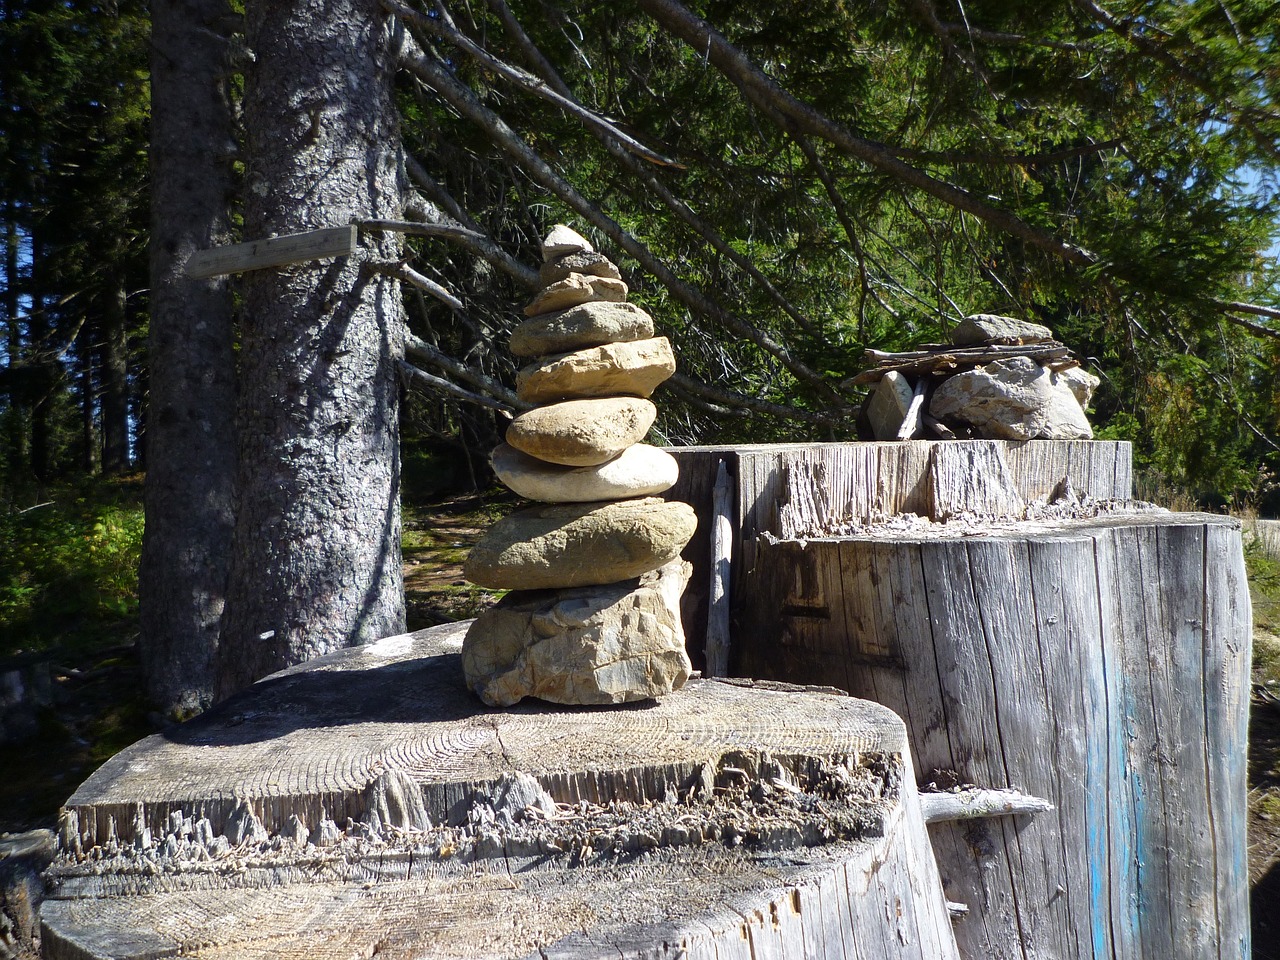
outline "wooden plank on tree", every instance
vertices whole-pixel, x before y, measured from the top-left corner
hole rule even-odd
[[[198,251],[188,259],[185,269],[186,275],[197,280],[252,270],[280,267],[303,262],[351,255],[357,249],[358,225],[351,224],[229,245]]]

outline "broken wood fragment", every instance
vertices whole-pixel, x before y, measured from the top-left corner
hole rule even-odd
[[[922,814],[926,823],[1004,816],[1036,814],[1054,810],[1053,804],[1042,798],[1028,795],[1018,790],[995,790],[974,787],[955,791],[939,792],[921,792],[920,797]]]

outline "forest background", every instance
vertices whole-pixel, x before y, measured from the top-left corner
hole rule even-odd
[[[136,737],[208,703],[236,515],[236,469],[252,459],[237,438],[274,335],[252,275],[193,285],[179,275],[192,249],[260,237],[265,147],[274,136],[284,158],[306,156],[347,108],[274,78],[295,127],[275,130],[260,120],[268,8],[331,30],[353,51],[376,18],[391,52],[396,173],[403,183],[404,250],[360,261],[401,288],[408,335],[393,347],[406,561],[439,572],[431,599],[410,604],[408,627],[469,613],[486,598],[453,581],[467,532],[503,507],[485,463],[513,408],[515,363],[502,346],[538,278],[539,240],[557,220],[572,224],[621,267],[632,296],[672,339],[682,368],[658,396],[657,442],[676,444],[855,439],[864,351],[940,342],[964,315],[990,311],[1045,323],[1102,379],[1090,414],[1098,437],[1133,441],[1141,495],[1175,506],[1280,514],[1280,51],[1280,4],[1251,0],[824,0],[774,4],[511,0],[258,3],[252,0],[0,0],[0,667],[24,681],[37,709],[0,747],[2,830],[43,825],[85,773]],[[1274,708],[1254,713],[1252,822],[1255,874],[1280,887],[1280,723]],[[1280,689],[1280,567],[1251,549],[1260,690]],[[203,660],[155,639],[184,630],[205,637]],[[387,247],[365,213],[362,248]],[[311,226],[349,221],[314,203]],[[252,588],[258,578],[251,557],[234,576]],[[348,98],[377,100],[357,82]],[[179,400],[198,411],[174,420]]]

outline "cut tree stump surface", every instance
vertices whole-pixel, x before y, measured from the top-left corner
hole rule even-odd
[[[915,790],[903,723],[886,708],[850,697],[778,685],[696,680],[659,702],[620,708],[578,708],[536,704],[491,711],[465,691],[457,653],[465,622],[350,649],[273,676],[190,723],[140,742],[109,761],[67,801],[43,916],[46,958],[447,956],[580,958],[678,954],[718,957],[957,957]]]

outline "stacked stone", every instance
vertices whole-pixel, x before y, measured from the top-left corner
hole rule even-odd
[[[1085,412],[1100,379],[1085,371],[1047,327],[1024,320],[988,314],[969,316],[952,331],[952,345],[931,347],[904,354],[881,355],[880,366],[854,379],[860,383],[876,382],[864,409],[869,427],[877,440],[910,439],[931,435],[945,439],[957,437],[1018,440],[1043,439],[1092,439],[1092,429]]]
[[[535,406],[515,418],[491,460],[497,478],[519,495],[541,504],[521,509],[494,525],[471,551],[464,569],[467,579],[482,586],[513,591],[475,620],[463,643],[463,664],[468,685],[489,705],[508,706],[527,696],[568,704],[620,703],[654,698],[681,687],[690,673],[678,605],[691,571],[679,555],[697,527],[692,507],[656,497],[675,483],[679,471],[673,456],[642,441],[657,416],[649,395],[676,370],[669,340],[654,336],[653,318],[626,300],[628,289],[615,266],[572,229],[558,224],[543,242],[542,290],[524,310],[528,319],[513,330],[509,349],[529,362],[517,375],[517,396]]]

